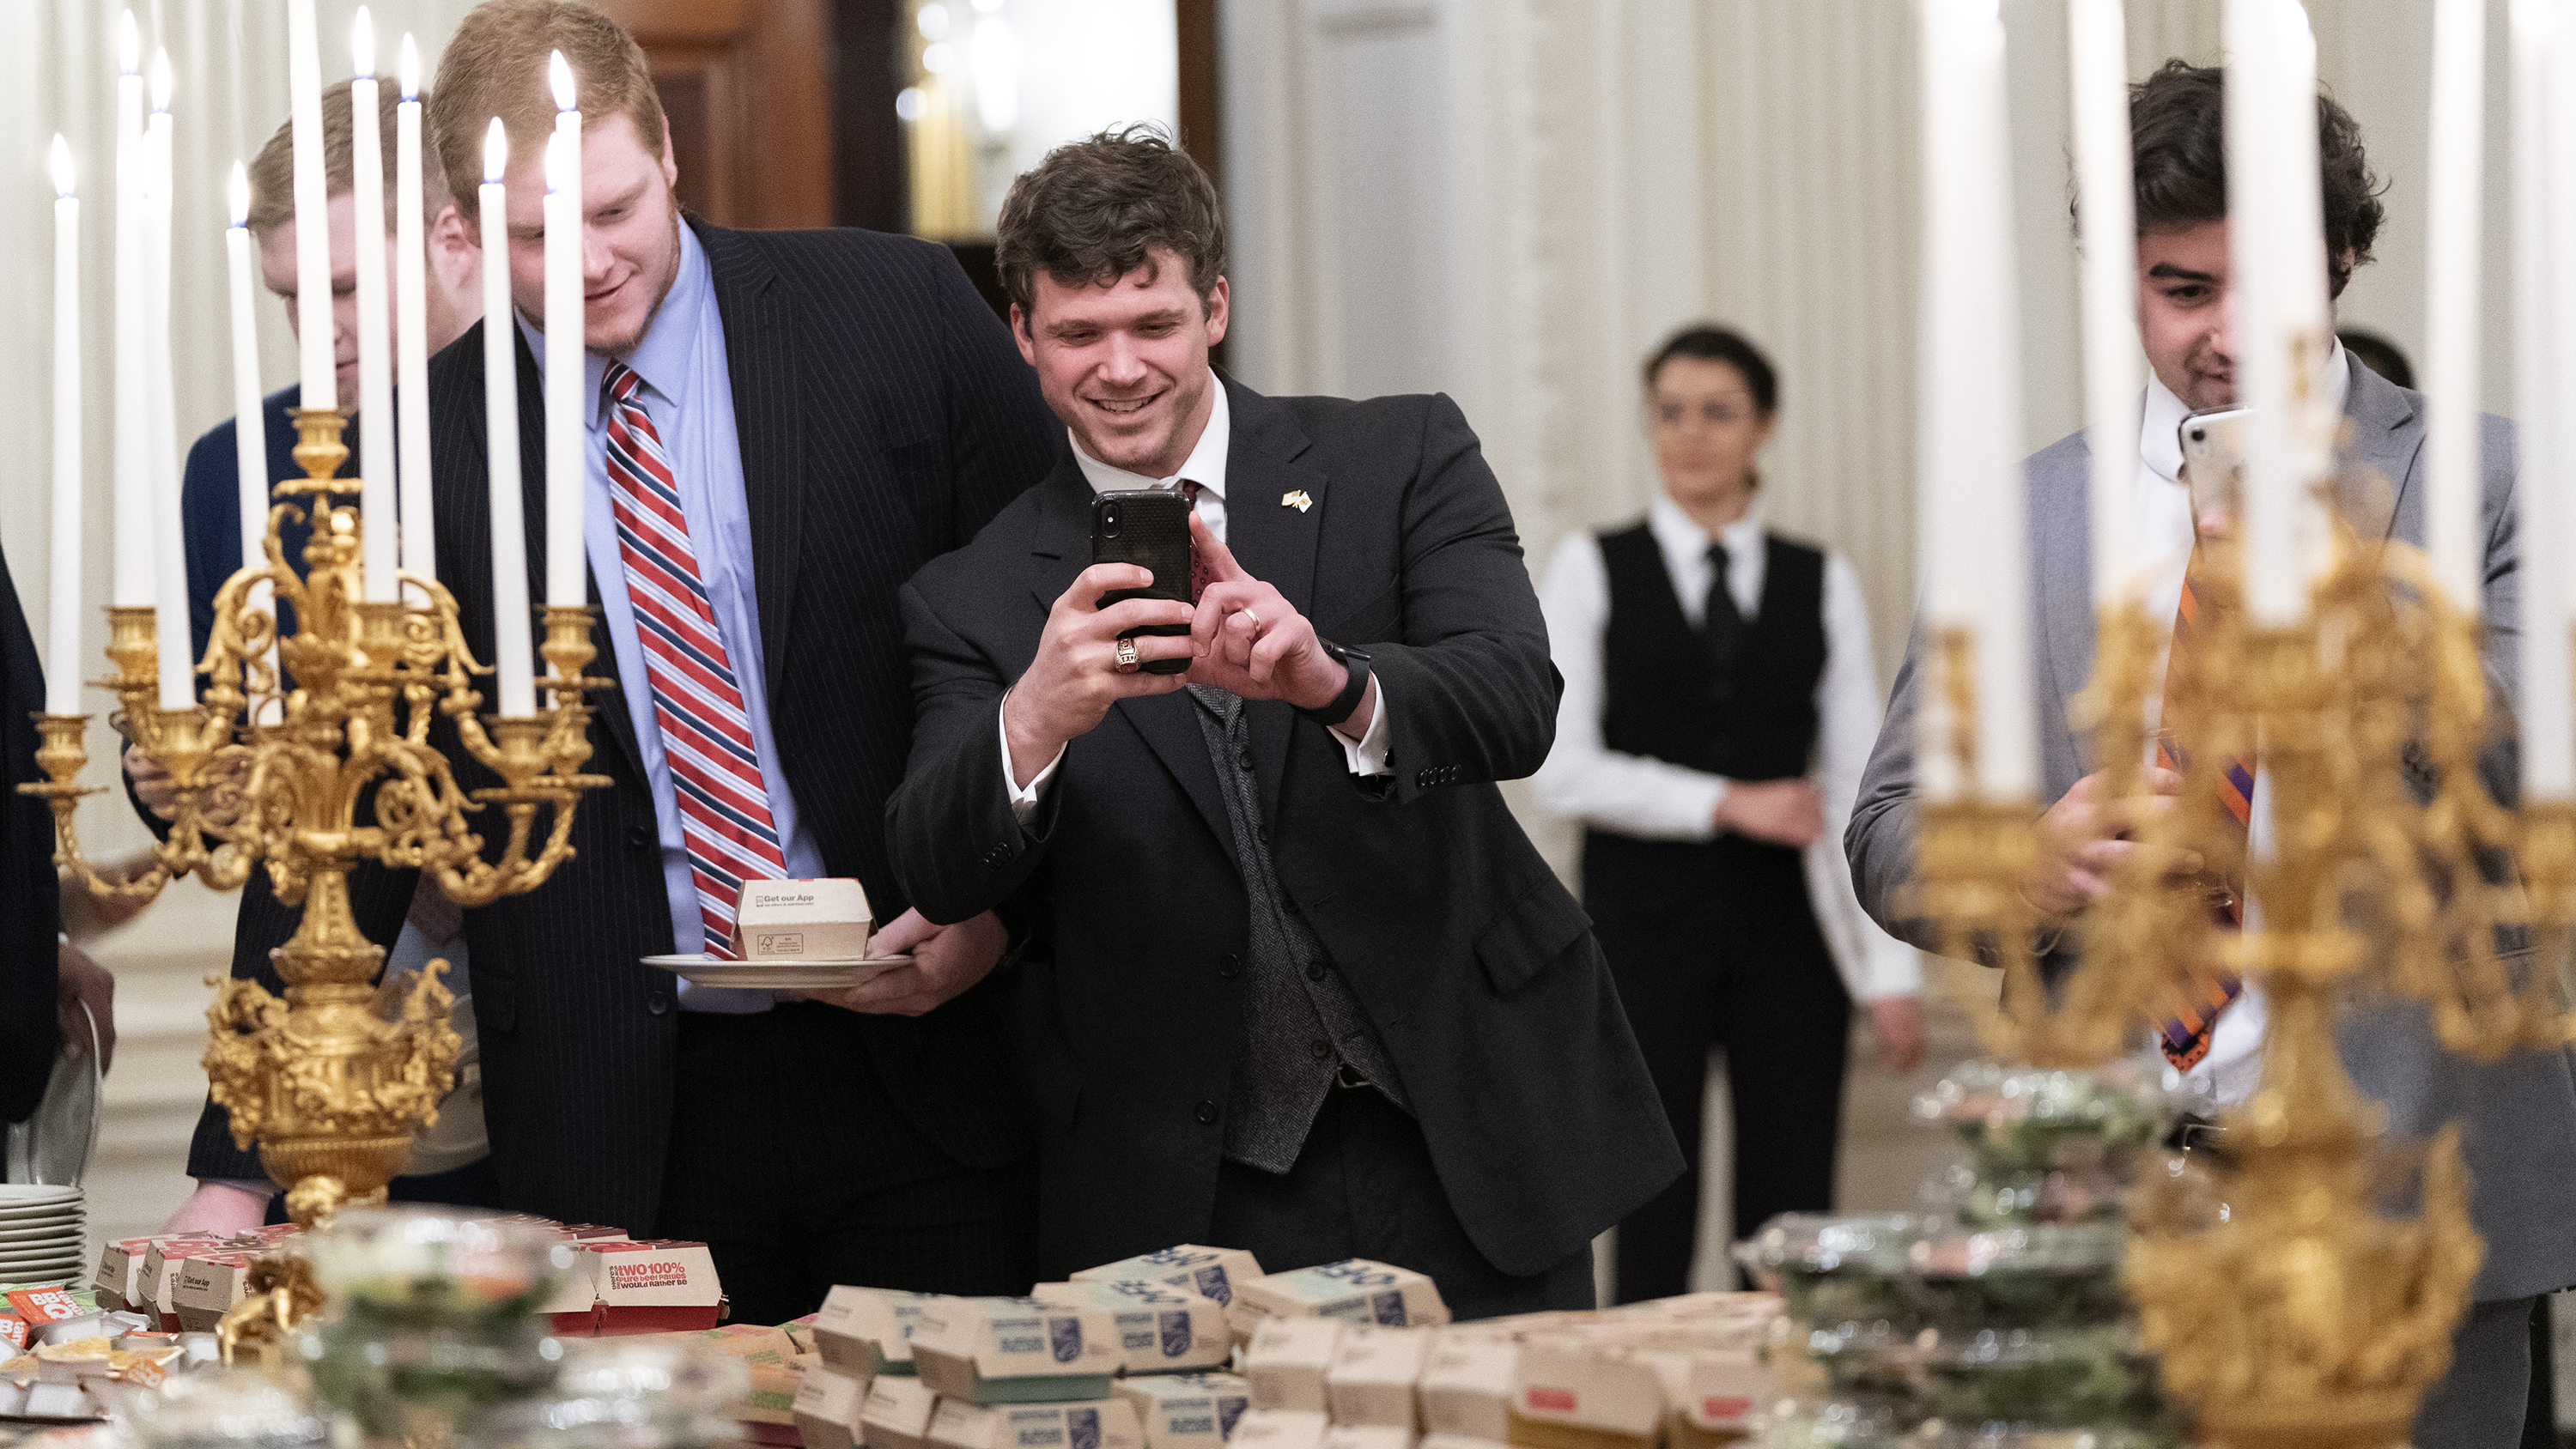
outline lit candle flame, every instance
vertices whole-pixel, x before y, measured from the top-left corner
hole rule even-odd
[[[509,142],[505,126],[497,115],[491,121],[487,130],[485,150],[484,179],[487,184],[500,184],[508,168]]]
[[[232,169],[229,182],[229,193],[231,225],[236,228],[246,228],[250,207],[250,192],[245,165],[237,159]]]
[[[576,96],[572,71],[560,50],[551,53],[549,64],[550,85],[559,111],[571,111],[576,109]]]
[[[354,72],[358,79],[373,79],[375,75],[375,42],[370,10],[362,5],[356,12],[351,31],[351,42]]]
[[[138,24],[130,8],[121,14],[118,47],[120,74],[129,76],[136,75],[140,72],[141,58]]]
[[[151,107],[154,112],[167,113],[170,109],[174,85],[173,69],[166,49],[156,49],[152,60],[148,83],[151,96]]]
[[[53,138],[50,158],[51,172],[58,198],[72,198],[75,194],[75,175],[72,154],[64,136],[58,133]]]
[[[412,34],[404,33],[400,43],[398,64],[401,98],[406,104],[418,100],[420,64],[418,50]]]

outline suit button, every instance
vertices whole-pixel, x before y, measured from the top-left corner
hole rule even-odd
[[[1310,1043],[1310,1057],[1319,1062],[1329,1059],[1332,1054],[1332,1049],[1328,1042],[1321,1040],[1315,1040]]]
[[[1229,954],[1222,957],[1218,964],[1218,974],[1225,979],[1234,979],[1240,974],[1241,966],[1240,955]]]
[[[656,1016],[666,1015],[672,1006],[671,996],[658,990],[649,995],[646,1003],[648,1012]]]
[[[653,842],[653,834],[641,826],[630,826],[626,833],[627,842],[632,849],[641,850],[648,848]]]
[[[1327,975],[1327,969],[1323,962],[1318,961],[1308,963],[1305,974],[1308,980],[1319,982]]]
[[[1252,752],[1247,748],[1238,751],[1237,762],[1241,771],[1248,773],[1252,772],[1255,767]]]
[[[1213,1125],[1218,1119],[1218,1109],[1215,1101],[1208,1099],[1201,1099],[1196,1105],[1195,1116],[1201,1124]]]

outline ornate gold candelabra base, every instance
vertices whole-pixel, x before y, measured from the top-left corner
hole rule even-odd
[[[333,477],[346,455],[337,412],[299,410],[297,458],[310,476],[278,486],[262,564],[244,568],[219,590],[198,705],[159,709],[152,608],[111,610],[116,723],[138,751],[170,775],[171,829],[142,876],[109,880],[83,860],[72,824],[85,752],[86,715],[38,715],[46,780],[20,789],[48,801],[56,818],[57,860],[98,893],[149,897],[183,873],[231,890],[264,864],[281,902],[304,910],[298,932],[272,955],[284,996],[252,980],[222,979],[209,1013],[209,1087],[243,1149],[256,1143],[296,1222],[310,1226],[345,1204],[378,1202],[450,1086],[459,1045],[439,961],[398,994],[376,986],[385,953],[362,936],[351,910],[347,873],[362,862],[427,872],[453,901],[469,907],[535,888],[570,854],[569,833],[579,793],[606,781],[580,772],[588,757],[585,667],[594,656],[589,609],[546,610],[549,707],[533,718],[482,720],[473,677],[484,673],[463,642],[453,598],[433,579],[403,576],[412,604],[364,599],[357,483]],[[279,527],[301,499],[313,522],[302,574],[283,559]],[[456,781],[448,750],[460,750],[501,782],[469,791]],[[507,829],[496,850],[468,826],[476,813],[496,809]],[[262,589],[296,612],[297,632],[281,639]],[[455,737],[447,748],[430,737],[442,716]]]

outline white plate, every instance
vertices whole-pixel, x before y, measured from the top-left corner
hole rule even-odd
[[[77,1217],[63,1221],[27,1224],[0,1223],[0,1244],[38,1237],[63,1236],[79,1236],[81,1225]]]
[[[54,1184],[0,1184],[0,1209],[6,1209],[63,1204],[76,1204],[82,1200],[83,1192],[79,1187]]]
[[[695,985],[726,988],[835,990],[861,985],[888,970],[913,964],[911,955],[823,960],[777,959],[750,961],[721,960],[697,954],[647,956],[642,963],[676,973]]]
[[[79,1213],[63,1215],[12,1217],[0,1214],[0,1232],[13,1232],[35,1230],[77,1230],[83,1226],[83,1218]]]

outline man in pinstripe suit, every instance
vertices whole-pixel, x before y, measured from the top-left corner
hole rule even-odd
[[[987,977],[1003,950],[990,915],[935,929],[909,910],[887,861],[881,822],[909,746],[912,712],[895,590],[920,564],[956,546],[1049,467],[1062,444],[1028,369],[945,249],[862,232],[746,235],[679,218],[668,133],[639,49],[612,23],[570,0],[492,0],[466,19],[443,59],[430,124],[450,184],[471,197],[489,117],[522,136],[506,188],[513,286],[529,560],[543,558],[542,276],[541,139],[554,114],[542,81],[549,51],[566,55],[583,95],[587,389],[586,553],[600,624],[593,768],[614,782],[581,802],[571,860],[539,891],[466,914],[494,1166],[511,1207],[710,1243],[738,1321],[775,1322],[811,1310],[833,1282],[981,1293],[1020,1291],[1032,1278],[1031,1140]],[[889,923],[878,939],[917,962],[832,1002],[687,988],[637,958],[726,947],[740,878],[856,876]],[[493,630],[481,328],[435,359],[430,380],[439,558],[474,649],[491,658]],[[371,939],[390,941],[414,886],[411,873],[367,870],[352,878],[353,903]],[[235,972],[259,975],[295,917],[255,884],[243,909]],[[209,1105],[190,1166],[202,1180],[258,1176]],[[498,781],[459,756],[467,789]]]

